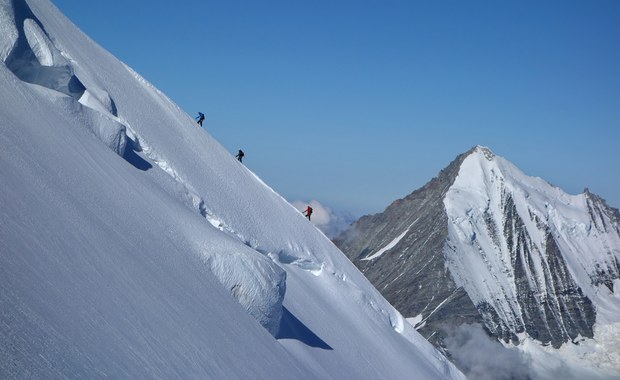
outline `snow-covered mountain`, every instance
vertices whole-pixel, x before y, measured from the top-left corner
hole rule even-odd
[[[620,371],[620,213],[586,189],[583,194],[569,195],[539,178],[529,177],[504,158],[494,155],[488,148],[476,147],[460,156],[424,187],[393,203],[382,213],[361,218],[352,228],[337,239],[337,243],[391,303],[415,324],[417,329],[438,346],[443,345],[448,331],[464,324],[479,323],[508,346],[535,342],[553,352],[571,351],[583,365]]]
[[[0,378],[199,378],[372,379],[387,378],[462,379],[464,375],[416,332],[333,244],[302,215],[238,161],[160,91],[84,35],[47,0],[0,0]]]

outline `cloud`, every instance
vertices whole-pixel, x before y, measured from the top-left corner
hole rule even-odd
[[[313,212],[311,218],[311,222],[324,233],[327,237],[331,239],[337,236],[351,225],[355,219],[353,216],[346,212],[336,211],[326,206],[315,200],[307,201],[294,201],[290,202],[295,208],[301,212],[305,211],[308,205],[312,206]]]
[[[486,380],[554,380],[558,379],[569,380],[603,380],[618,379],[618,374],[605,372],[601,369],[587,368],[575,357],[562,355],[559,351],[548,352],[538,343],[534,342],[528,347],[505,347],[498,341],[488,336],[480,324],[465,324],[458,327],[448,327],[443,329],[446,334],[444,342],[453,362],[469,379]]]
[[[532,379],[529,369],[531,366],[531,362],[528,357],[517,349],[506,348],[500,343],[488,336],[480,324],[465,324],[458,327],[449,329],[445,332],[448,334],[444,341],[447,349],[450,353],[454,362],[468,378],[482,380],[503,380]]]

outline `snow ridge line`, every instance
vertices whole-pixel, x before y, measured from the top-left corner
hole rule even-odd
[[[184,197],[190,201],[191,205],[190,209],[200,214],[208,222],[214,227],[220,231],[238,240],[258,253],[269,258],[278,265],[292,265],[309,272],[316,276],[320,275],[325,267],[325,263],[319,263],[313,260],[307,258],[299,257],[283,250],[281,250],[275,254],[260,248],[257,242],[252,242],[224,222],[219,218],[208,208],[204,199],[194,190],[187,183],[168,161],[156,154],[149,144],[135,132],[128,122],[120,118],[120,122],[127,127],[127,135],[137,150],[142,152],[147,159],[158,167],[183,189],[181,197]],[[259,181],[264,184],[255,174],[250,172]],[[184,203],[182,199],[179,200]]]

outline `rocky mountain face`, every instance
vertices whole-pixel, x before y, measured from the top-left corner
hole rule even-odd
[[[546,345],[557,347],[580,336],[593,338],[597,312],[605,313],[614,301],[614,280],[620,278],[620,213],[586,189],[583,194],[572,196],[538,178],[528,177],[508,161],[495,155],[488,148],[476,147],[458,157],[422,188],[394,202],[382,213],[362,218],[334,241],[382,293],[403,315],[413,320],[418,330],[434,344],[442,346],[445,328],[466,323],[481,323],[490,334],[506,342],[518,343],[523,336],[528,336]]]
[[[435,344],[438,337],[439,325],[446,322],[456,324],[466,323],[481,320],[478,311],[462,287],[457,286],[449,273],[443,252],[448,236],[448,217],[443,204],[443,199],[456,178],[461,163],[467,157],[467,153],[457,157],[450,165],[423,187],[407,196],[392,203],[383,213],[362,217],[347,231],[335,240],[336,245],[349,257],[375,286],[406,318],[424,314],[424,326],[418,330],[428,339]],[[447,314],[448,309],[456,311]]]

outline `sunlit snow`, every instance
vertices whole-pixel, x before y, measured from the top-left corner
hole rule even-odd
[[[285,200],[238,161],[157,88],[86,37],[47,0],[0,0],[0,280],[0,378],[109,378],[318,379],[463,379],[463,375],[413,329],[329,240]]]

